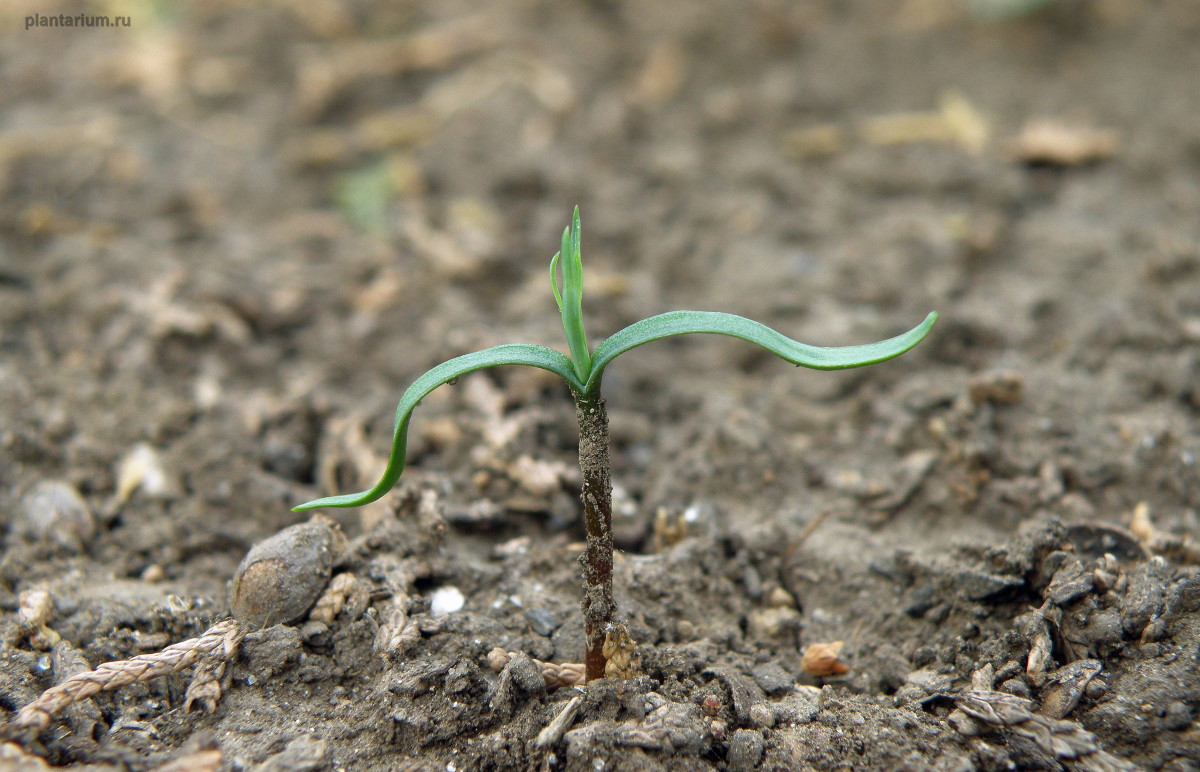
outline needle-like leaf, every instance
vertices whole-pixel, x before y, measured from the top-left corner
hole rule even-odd
[[[718,312],[672,311],[639,321],[613,334],[593,351],[591,371],[585,384],[584,393],[589,394],[598,389],[603,370],[615,357],[640,345],[671,336],[701,333],[718,334],[742,339],[758,345],[792,364],[820,370],[846,369],[882,362],[900,355],[914,347],[925,337],[936,321],[937,313],[932,311],[920,325],[894,338],[868,344],[839,347],[818,347],[796,341],[758,322],[736,315]]]
[[[563,283],[559,305],[571,359],[579,380],[585,380],[592,368],[591,359],[582,314],[583,274],[580,246],[580,220],[578,207],[576,205],[571,224],[563,233],[560,253],[563,278]],[[552,261],[552,272],[557,262]],[[556,291],[556,302],[560,298]]]
[[[503,365],[527,365],[547,370],[560,376],[575,389],[581,389],[581,382],[576,376],[571,361],[562,353],[546,347],[528,344],[506,344],[457,357],[434,367],[415,381],[404,393],[396,409],[391,455],[381,480],[371,489],[357,493],[326,497],[297,506],[293,511],[300,511],[323,507],[352,507],[370,503],[385,495],[396,483],[404,469],[408,426],[411,413],[424,397],[440,386],[476,370]]]
[[[559,309],[561,314],[563,310],[562,298],[559,286],[558,274],[557,270],[561,254],[561,251],[553,256],[550,265],[550,278],[553,294],[556,304]]]

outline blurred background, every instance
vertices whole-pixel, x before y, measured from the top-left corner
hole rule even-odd
[[[0,10],[0,367],[7,490],[54,473],[97,500],[128,497],[139,472],[121,482],[121,463],[140,442],[152,447],[168,481],[144,517],[170,511],[172,523],[127,563],[160,562],[170,540],[243,543],[292,519],[287,505],[371,478],[384,453],[393,403],[412,378],[449,356],[507,341],[563,345],[545,269],[573,205],[582,206],[589,324],[593,343],[634,320],[677,307],[744,313],[813,344],[849,344],[893,335],[939,309],[943,321],[922,348],[886,367],[833,375],[798,374],[736,340],[677,341],[629,354],[608,375],[621,481],[632,512],[709,495],[771,517],[808,518],[822,501],[867,502],[907,455],[932,443],[951,449],[917,527],[936,533],[981,499],[1002,529],[1028,515],[1021,481],[1048,479],[1080,493],[1065,508],[1126,507],[1149,491],[1187,512],[1191,481],[1166,494],[1136,457],[1175,431],[1175,464],[1194,442],[1200,191],[1200,5],[1173,2],[948,0],[646,3],[609,0],[470,2],[38,2],[19,0]],[[537,375],[499,373],[487,395],[436,394],[418,416],[411,453],[420,468],[474,480],[462,415],[540,403],[551,414],[523,442],[570,466],[570,412],[561,389]],[[944,417],[971,377],[1009,367],[1038,400],[1004,427],[958,426]],[[128,27],[54,26],[57,16],[129,17]],[[202,516],[213,505],[231,509],[229,519]]]

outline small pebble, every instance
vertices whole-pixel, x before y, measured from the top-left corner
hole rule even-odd
[[[283,750],[266,759],[263,763],[255,767],[255,772],[308,772],[326,767],[327,742],[313,735],[299,735],[290,741]]]
[[[335,523],[318,515],[308,522],[288,527],[252,547],[236,571],[230,586],[230,604],[234,615],[239,621],[255,627],[265,628],[278,624],[290,624],[302,618],[312,607],[329,582],[333,563],[344,544],[344,538]]]
[[[301,624],[300,629],[301,637],[304,642],[310,645],[323,644],[330,631],[330,628],[323,622],[311,619]]]
[[[549,637],[557,630],[560,624],[555,615],[543,608],[536,607],[525,610],[524,614],[530,625],[531,630],[537,634],[545,637]]]
[[[790,691],[794,684],[794,677],[775,661],[753,667],[751,674],[754,680],[765,693],[772,695],[780,695]]]
[[[1004,592],[1024,586],[1024,581],[1021,577],[994,574],[978,570],[966,569],[955,573],[953,577],[954,582],[953,586],[955,594],[962,598],[969,600],[983,600]]]
[[[971,401],[977,405],[987,402],[998,404],[1014,404],[1020,401],[1024,388],[1024,378],[1019,372],[1008,370],[999,370],[982,373],[972,377],[968,384],[968,391]]]
[[[18,619],[22,627],[29,629],[35,629],[46,625],[50,620],[55,612],[54,601],[49,592],[42,590],[28,590],[21,593],[19,597]]]
[[[1010,694],[1028,699],[1033,697],[1032,691],[1023,678],[1011,678],[1000,684],[998,690]]]
[[[812,721],[820,709],[821,695],[821,690],[815,687],[799,686],[794,692],[784,697],[775,707],[776,720],[782,724],[806,724]]]
[[[765,749],[765,745],[762,735],[757,731],[746,729],[739,729],[732,734],[728,743],[728,752],[727,757],[728,769],[732,772],[751,772],[757,767],[761,760]]]
[[[42,480],[32,486],[20,499],[9,528],[10,538],[50,545],[75,553],[82,552],[96,534],[96,522],[92,512],[79,492],[71,485],[63,480]]]
[[[457,587],[451,586],[439,587],[433,592],[430,602],[430,613],[434,616],[445,616],[457,612],[463,608],[465,601],[463,594]]]
[[[751,725],[757,728],[764,729],[773,727],[776,721],[776,717],[774,708],[766,702],[753,704],[749,710],[749,716]]]
[[[794,633],[799,630],[801,623],[801,615],[793,608],[769,608],[765,609],[756,609],[750,612],[747,617],[747,628],[750,635],[754,638],[773,639],[789,633]]]
[[[141,580],[150,583],[155,583],[163,581],[166,577],[165,571],[161,565],[155,564],[151,564],[146,567],[140,575]]]
[[[780,586],[776,586],[768,593],[767,600],[767,605],[772,608],[780,608],[795,609],[797,604],[794,597],[786,590]]]
[[[1163,725],[1167,729],[1173,731],[1182,731],[1188,729],[1191,725],[1193,721],[1193,714],[1191,709],[1188,704],[1182,701],[1175,701],[1168,706],[1165,712]]]

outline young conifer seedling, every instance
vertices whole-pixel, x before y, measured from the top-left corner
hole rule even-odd
[[[615,604],[612,591],[613,547],[608,418],[600,387],[604,369],[619,355],[643,344],[673,336],[700,333],[718,334],[746,340],[795,365],[821,370],[854,368],[889,360],[910,350],[926,336],[938,317],[932,311],[920,325],[894,338],[869,344],[843,347],[817,347],[797,342],[762,324],[740,316],[720,312],[674,311],[643,319],[610,336],[592,351],[588,346],[582,314],[583,273],[580,246],[580,217],[576,206],[570,226],[564,230],[560,251],[550,261],[550,277],[554,298],[560,310],[570,356],[540,345],[504,344],[454,358],[432,368],[416,380],[402,396],[396,409],[391,454],[381,480],[368,491],[321,498],[294,508],[298,511],[318,508],[360,506],[379,499],[394,486],[404,470],[408,425],[413,409],[433,390],[475,370],[504,365],[526,365],[554,372],[565,381],[574,398],[579,428],[579,461],[582,473],[582,503],[587,539],[585,552],[580,559],[584,569],[585,668],[588,682],[605,676],[606,657],[603,650],[606,632],[614,630]]]

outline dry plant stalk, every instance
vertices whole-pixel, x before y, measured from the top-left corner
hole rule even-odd
[[[1133,511],[1130,524],[1130,530],[1142,543],[1147,549],[1156,554],[1186,565],[1200,565],[1200,543],[1186,535],[1179,536],[1158,530],[1152,522],[1147,502],[1138,502]]]
[[[52,649],[60,640],[60,635],[47,625],[54,612],[54,603],[50,594],[43,590],[30,590],[21,593],[19,600],[18,622],[22,630],[27,636],[32,647],[44,651]]]
[[[20,732],[31,731],[40,732],[48,728],[55,716],[71,705],[103,691],[116,689],[136,682],[147,681],[173,673],[209,659],[218,661],[218,667],[206,671],[195,691],[189,688],[188,703],[199,701],[209,707],[219,695],[219,688],[213,693],[213,687],[224,667],[224,662],[232,658],[246,631],[237,621],[230,619],[215,624],[199,636],[172,645],[160,651],[134,657],[130,659],[103,663],[95,669],[78,674],[47,690],[34,701],[20,710],[11,727]]]
[[[553,691],[557,689],[585,684],[585,665],[581,663],[568,663],[558,664],[546,662],[531,658],[533,662],[540,670],[548,691]],[[488,664],[494,671],[499,672],[506,666],[515,654],[498,647],[490,651],[487,657]]]
[[[638,675],[639,661],[636,652],[636,644],[629,633],[625,625],[619,623],[610,626],[605,632],[602,644],[602,652],[606,661],[604,674],[606,678],[626,680],[634,678]]]

